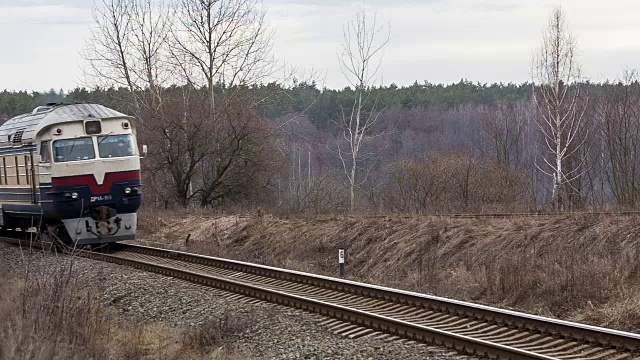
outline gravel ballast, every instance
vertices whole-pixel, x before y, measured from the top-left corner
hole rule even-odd
[[[103,303],[121,316],[123,321],[158,323],[171,327],[191,327],[211,325],[216,331],[228,332],[224,339],[233,354],[241,354],[241,358],[270,359],[471,359],[472,357],[459,355],[447,349],[428,346],[384,341],[369,338],[351,339],[334,334],[320,324],[321,318],[316,315],[289,308],[261,302],[255,303],[216,289],[211,289],[179,280],[141,271],[123,266],[76,257],[73,261],[73,268],[82,286],[94,287],[102,293]],[[48,269],[64,262],[68,264],[71,257],[49,253],[34,253],[0,242],[0,271],[21,274],[28,264],[31,268]]]

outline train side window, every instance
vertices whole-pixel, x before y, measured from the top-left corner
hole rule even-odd
[[[6,158],[4,156],[2,160],[3,165],[4,181],[5,184],[8,185],[7,170],[6,162]]]
[[[15,171],[16,175],[17,185],[20,185],[20,178],[19,163],[18,156],[15,156]]]
[[[49,141],[42,141],[40,145],[40,163],[49,163],[51,160],[50,152]]]

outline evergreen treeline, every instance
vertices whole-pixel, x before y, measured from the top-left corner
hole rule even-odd
[[[415,83],[410,86],[399,87],[394,84],[374,88],[370,95],[377,99],[378,109],[395,107],[410,108],[449,108],[466,104],[489,104],[504,100],[511,102],[531,97],[531,87],[530,83],[516,84],[489,84],[474,83],[464,79],[457,83],[449,84]],[[298,83],[288,88],[284,88],[276,84],[258,85],[251,87],[257,98],[269,98],[257,106],[260,115],[269,118],[277,118],[292,112],[307,114],[319,127],[324,128],[327,122],[339,116],[342,107],[349,107],[353,99],[354,90],[348,87],[339,90],[326,88],[320,89],[313,83]],[[51,102],[88,102],[102,104],[125,112],[130,105],[125,99],[131,99],[126,88],[95,89],[77,88],[65,94],[62,90],[57,92],[52,89],[48,92],[12,92],[5,90],[0,93],[0,117],[8,118],[31,111],[34,107]],[[282,94],[279,96],[268,96],[268,94]]]

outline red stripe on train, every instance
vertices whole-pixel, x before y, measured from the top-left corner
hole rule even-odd
[[[104,194],[110,192],[114,182],[136,180],[140,180],[141,178],[139,170],[135,170],[131,171],[117,172],[106,173],[102,186],[98,184],[93,174],[64,177],[57,177],[52,178],[52,187],[65,186],[70,186],[87,185],[90,187],[92,194]]]

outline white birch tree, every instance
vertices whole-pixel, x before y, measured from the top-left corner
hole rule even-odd
[[[565,211],[567,194],[571,187],[571,182],[584,175],[585,171],[583,160],[577,159],[570,168],[567,164],[572,156],[579,154],[586,141],[588,132],[585,123],[586,102],[582,97],[580,83],[582,79],[580,67],[577,61],[577,43],[567,26],[565,13],[558,7],[553,10],[547,27],[543,33],[543,41],[533,59],[533,76],[534,80],[533,95],[538,111],[536,122],[541,132],[546,154],[540,157],[543,163],[535,162],[537,169],[552,179],[552,201],[554,209],[558,211]]]
[[[349,184],[350,211],[355,211],[355,189],[367,181],[368,169],[364,169],[364,174],[360,179],[357,174],[362,167],[361,163],[369,154],[363,153],[363,145],[374,138],[374,128],[380,115],[376,105],[376,99],[371,95],[372,85],[376,80],[382,61],[385,44],[389,43],[390,32],[388,27],[378,25],[376,14],[368,15],[365,9],[360,9],[356,14],[355,19],[347,23],[343,29],[343,39],[339,56],[339,62],[344,76],[354,89],[354,99],[350,109],[343,109],[342,119],[338,123],[341,138],[338,142],[336,151]],[[342,145],[343,139],[347,145]]]

